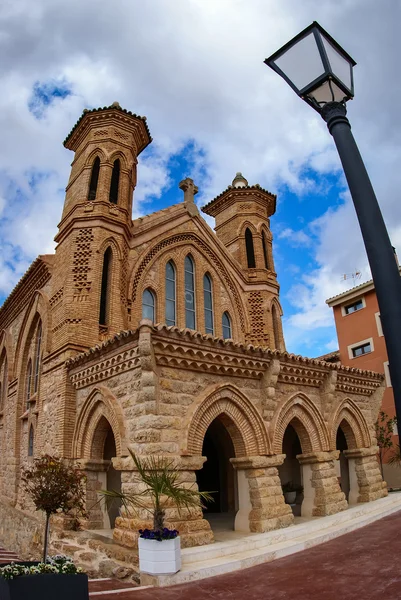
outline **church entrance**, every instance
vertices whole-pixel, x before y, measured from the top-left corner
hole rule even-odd
[[[337,463],[337,472],[341,489],[345,495],[347,501],[349,500],[350,486],[350,482],[349,463],[348,459],[344,453],[344,451],[348,449],[348,446],[344,432],[340,424],[337,431],[336,442],[336,449],[340,451],[339,461]]]
[[[235,455],[234,446],[223,416],[218,416],[210,425],[206,432],[203,443],[202,456],[207,458],[201,470],[197,471],[197,483],[200,491],[206,491],[211,492],[214,501],[206,504],[204,510],[204,516],[210,523],[213,531],[234,530],[235,515],[238,508],[237,491],[237,474],[230,461]]]
[[[93,439],[92,448],[92,457],[98,459],[103,470],[98,471],[97,477],[100,484],[100,488],[112,491],[121,492],[121,472],[116,470],[113,466],[112,460],[116,455],[116,445],[113,431],[110,424],[106,418],[102,417],[97,425]],[[121,502],[117,500],[102,502],[103,528],[106,529],[114,528],[116,519],[120,513]]]
[[[291,506],[294,516],[300,516],[303,498],[302,489],[302,473],[300,464],[297,458],[302,452],[301,444],[298,435],[293,426],[289,424],[284,432],[282,451],[286,456],[283,464],[278,467],[279,475],[285,500]]]

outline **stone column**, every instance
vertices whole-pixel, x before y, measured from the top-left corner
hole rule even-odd
[[[277,467],[284,462],[285,454],[270,456],[259,456],[230,459],[234,467],[238,472],[239,510],[236,517],[235,526],[236,530],[256,532],[260,533],[289,526],[293,523],[294,519],[290,506],[285,503],[283,495]]]
[[[171,503],[165,507],[165,525],[170,529],[178,529],[181,540],[181,547],[204,545],[214,541],[214,537],[208,521],[204,519],[201,506],[189,509],[183,508],[179,509]],[[153,519],[150,511],[146,509],[139,509],[127,515],[123,509],[121,513],[121,517],[117,517],[113,537],[115,541],[129,547],[136,547],[140,529],[153,528]],[[201,457],[183,456],[185,457],[167,457],[175,462],[175,467],[179,472],[178,481],[186,487],[197,489],[196,478],[196,471],[202,468],[205,458]],[[122,470],[122,488],[123,492],[134,494],[144,489],[144,485],[139,479],[132,459],[128,458],[113,459],[113,467]],[[151,509],[151,503],[149,499],[149,509]]]
[[[348,504],[338,482],[335,461],[338,460],[339,451],[333,451],[331,452],[318,452],[298,455],[297,457],[301,465],[304,491],[304,498],[301,509],[301,515],[309,517],[314,516],[324,516],[337,513],[347,508]]]
[[[111,527],[104,498],[99,495],[99,491],[107,488],[106,471],[110,461],[89,459],[79,461],[80,468],[84,470],[87,478],[86,483],[86,508],[89,513],[89,517],[87,521],[83,526],[87,529],[103,529]]]
[[[382,478],[379,465],[377,458],[378,446],[373,446],[369,448],[348,449],[344,451],[344,455],[348,458],[349,465],[350,485],[349,504],[353,504],[375,500],[387,496],[387,485]]]

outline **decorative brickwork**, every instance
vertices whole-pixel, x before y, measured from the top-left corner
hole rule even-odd
[[[265,312],[263,306],[263,298],[261,292],[252,292],[249,296],[248,301],[251,331],[247,335],[247,342],[270,347],[269,338],[265,321]]]
[[[91,291],[91,281],[88,281],[88,276],[90,269],[89,264],[92,252],[91,245],[94,239],[93,231],[90,227],[85,229],[80,229],[76,239],[76,249],[73,256],[73,266],[72,270],[73,274],[73,279],[76,290],[76,294],[85,296]]]

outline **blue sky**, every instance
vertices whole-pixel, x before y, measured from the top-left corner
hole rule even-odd
[[[160,0],[115,0],[112,13],[104,1],[21,0],[7,5],[0,22],[0,59],[0,131],[0,303],[38,254],[53,252],[72,156],[61,143],[85,108],[109,105],[116,100],[125,108],[146,116],[154,141],[140,156],[133,217],[152,212],[183,200],[177,183],[189,175],[199,187],[198,202],[200,207],[228,186],[238,170],[253,184],[257,183],[277,195],[277,213],[271,220],[276,268],[280,282],[287,350],[315,357],[337,347],[331,310],[325,305],[325,299],[352,286],[352,280],[341,281],[342,274],[361,270],[361,282],[370,277],[360,233],[332,139],[320,117],[294,94],[287,84],[262,63],[265,58],[313,20],[318,20],[358,62],[355,72],[356,99],[348,107],[353,130],[377,192],[394,246],[401,247],[401,168],[399,88],[395,62],[401,48],[397,25],[401,18],[400,3],[379,4],[373,0],[304,0],[218,0],[175,0],[173,4]]]

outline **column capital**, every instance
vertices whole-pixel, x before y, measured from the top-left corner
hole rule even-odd
[[[338,460],[340,452],[341,451],[336,450],[332,451],[324,451],[309,453],[301,454],[296,456],[300,464],[310,464],[315,463],[326,462],[334,460]]]
[[[280,466],[284,461],[286,454],[278,454],[280,455],[262,456],[249,456],[238,458],[231,458],[230,461],[234,468],[238,470],[253,469],[257,469],[273,467]]]
[[[375,456],[378,452],[379,449],[378,446],[370,446],[372,447],[364,448],[360,448],[348,449],[343,451],[345,457],[349,459],[366,457],[371,456]]]

